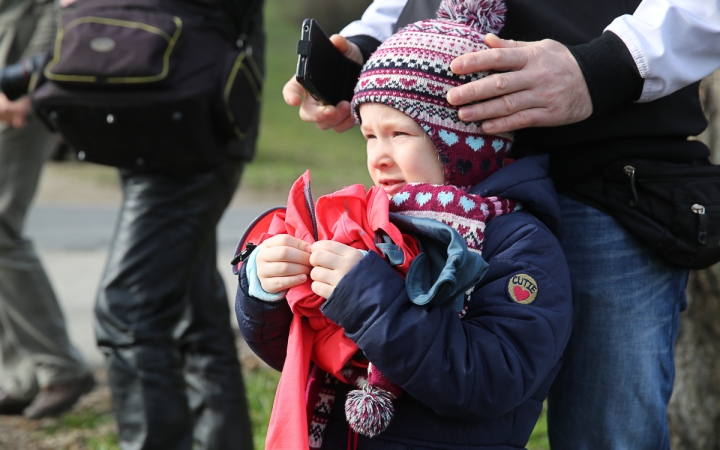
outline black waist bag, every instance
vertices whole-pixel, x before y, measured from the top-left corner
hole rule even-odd
[[[676,267],[687,269],[704,269],[720,261],[720,166],[705,164],[700,165],[682,164],[644,160],[631,160],[614,163],[605,169],[604,184],[604,204],[617,221],[650,247],[666,262]]]
[[[123,168],[141,168],[151,171],[178,173],[208,170],[221,162],[232,140],[243,139],[258,112],[262,85],[262,72],[252,58],[251,48],[238,46],[221,25],[221,21],[179,9],[169,10],[163,6],[168,2],[148,0],[81,0],[61,14],[53,54],[39,76],[32,94],[33,107],[51,128],[61,133],[82,160]]]

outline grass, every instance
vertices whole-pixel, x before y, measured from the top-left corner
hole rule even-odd
[[[246,388],[248,401],[253,428],[253,441],[256,450],[261,450],[265,448],[265,440],[276,388],[281,374],[275,370],[258,368],[253,370],[246,370],[244,373],[244,380]]]
[[[542,412],[535,426],[527,445],[527,450],[550,450],[547,428],[546,405],[545,404]]]

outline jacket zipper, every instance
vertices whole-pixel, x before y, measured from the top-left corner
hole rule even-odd
[[[313,237],[316,243],[318,240],[318,234],[314,200],[312,195],[311,188],[309,181],[305,186],[304,195],[307,209],[310,215],[312,225]]]

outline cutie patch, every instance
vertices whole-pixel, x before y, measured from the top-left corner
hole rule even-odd
[[[538,286],[535,280],[527,274],[521,273],[511,276],[508,285],[508,293],[511,299],[516,302],[522,304],[530,304],[536,299],[538,292]]]

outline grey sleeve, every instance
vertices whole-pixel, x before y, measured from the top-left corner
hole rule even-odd
[[[23,52],[22,58],[30,57],[49,49],[54,41],[56,30],[55,18],[56,16],[57,6],[53,0],[33,0],[32,14],[35,20],[35,27],[30,40]]]

